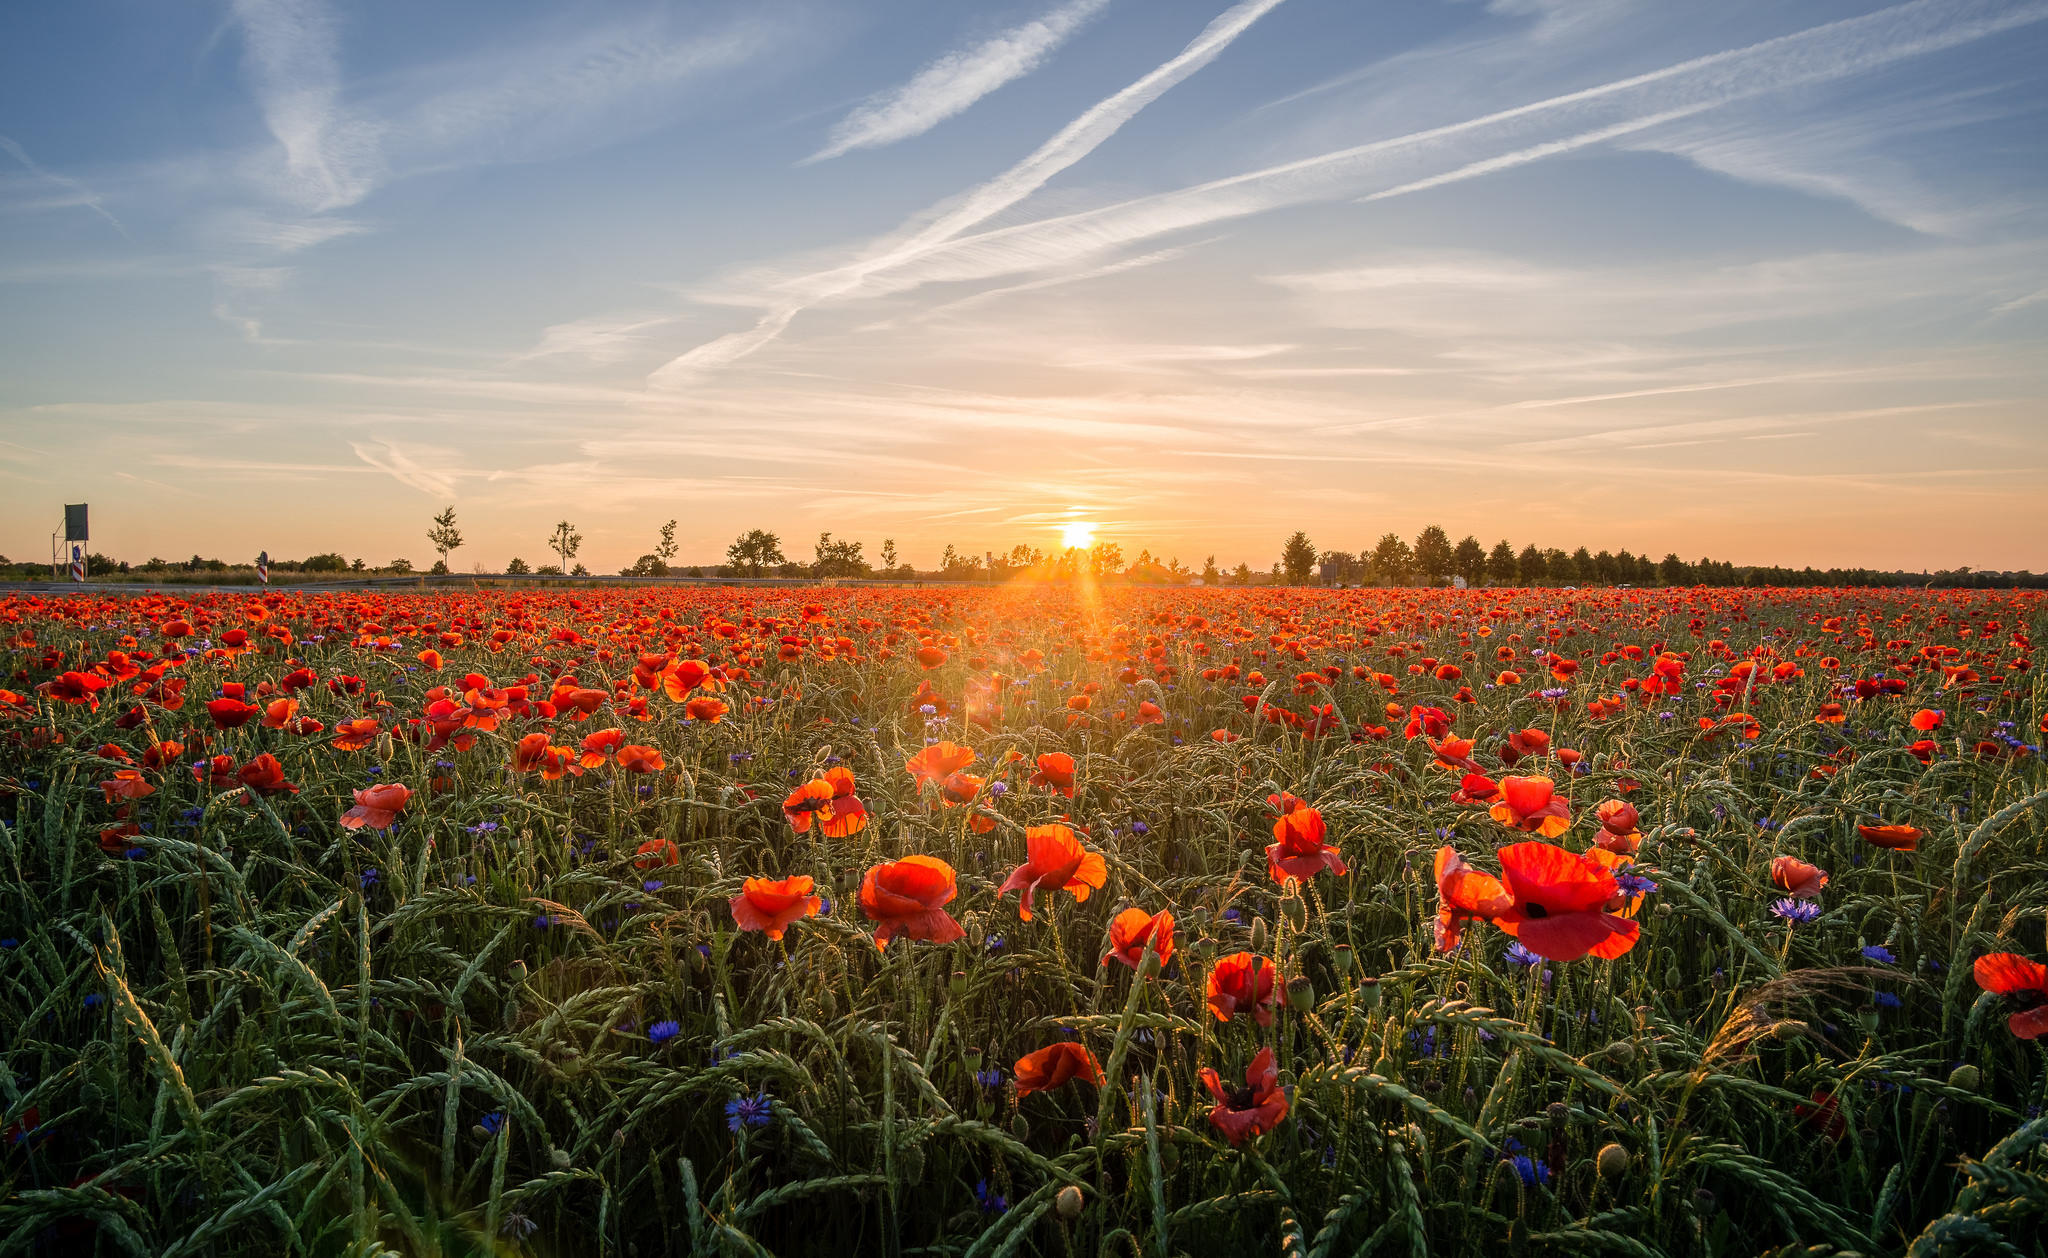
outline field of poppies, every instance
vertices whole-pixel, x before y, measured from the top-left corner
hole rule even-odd
[[[2048,692],[2029,657],[2048,610],[2038,593],[1859,590],[1142,590],[1045,585],[966,590],[679,588],[543,593],[94,595],[0,599],[0,1254],[1117,1254],[1764,1253],[2042,1254],[2048,1225],[2048,768]]]

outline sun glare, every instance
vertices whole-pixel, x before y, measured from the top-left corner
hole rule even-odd
[[[1091,523],[1083,522],[1075,522],[1062,525],[1061,530],[1063,544],[1067,547],[1085,549],[1093,545],[1096,527]]]

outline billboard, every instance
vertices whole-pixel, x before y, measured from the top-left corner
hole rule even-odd
[[[88,504],[68,504],[64,507],[65,517],[65,541],[70,542],[80,542],[90,540],[87,522],[88,514]]]

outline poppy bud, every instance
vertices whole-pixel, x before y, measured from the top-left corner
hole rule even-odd
[[[1379,1006],[1381,999],[1381,990],[1378,978],[1367,977],[1360,980],[1359,991],[1362,1002],[1367,1009],[1374,1009]]]
[[[1355,955],[1353,947],[1347,943],[1335,946],[1333,957],[1334,965],[1340,977],[1349,974],[1355,963]]]
[[[1553,1127],[1561,1128],[1568,1124],[1571,1114],[1570,1107],[1562,1102],[1553,1102],[1546,1109],[1546,1116]]]
[[[1717,1202],[1713,1193],[1704,1187],[1694,1190],[1693,1197],[1693,1204],[1698,1213],[1704,1216],[1711,1216],[1717,1208]]]
[[[550,1153],[550,1158],[554,1166],[559,1169],[567,1169],[573,1164],[573,1157],[568,1151],[560,1148],[553,1148]]]
[[[1304,925],[1306,917],[1305,903],[1298,897],[1289,896],[1281,901],[1281,910],[1288,924],[1298,930]]]
[[[1055,1199],[1055,1210],[1061,1220],[1071,1222],[1079,1216],[1084,1204],[1084,1199],[1081,1189],[1074,1185],[1067,1185],[1060,1190]]]
[[[1981,1082],[1979,1069],[1973,1065],[1965,1064],[1957,1067],[1951,1072],[1947,1082],[1950,1087],[1965,1091],[1975,1091]]]
[[[379,736],[377,744],[377,756],[380,762],[388,763],[394,753],[394,744],[391,734],[387,731]]]
[[[1618,1143],[1609,1143],[1601,1148],[1596,1155],[1596,1163],[1599,1174],[1608,1179],[1619,1179],[1628,1173],[1632,1159],[1627,1150]]]
[[[1772,1027],[1773,1038],[1781,1042],[1789,1042],[1800,1037],[1807,1029],[1805,1024],[1796,1020],[1789,1020],[1776,1021]]]
[[[612,1139],[612,1144],[615,1149],[623,1149],[627,1142],[627,1135],[625,1129],[622,1128],[615,1130]]]
[[[1681,989],[1684,983],[1683,975],[1676,963],[1667,967],[1665,978],[1665,984],[1668,991],[1675,991]]]
[[[915,1185],[921,1182],[925,1168],[925,1160],[922,1143],[909,1143],[897,1151],[896,1162],[900,1177],[906,1184]]]
[[[1297,1012],[1306,1013],[1313,1008],[1315,994],[1312,982],[1305,976],[1298,976],[1287,981],[1286,988],[1288,1002]]]
[[[968,979],[965,971],[956,971],[951,977],[948,984],[948,990],[951,997],[957,999],[964,997],[968,988]]]
[[[1630,1064],[1635,1056],[1635,1046],[1627,1040],[1617,1040],[1610,1044],[1605,1051],[1609,1060],[1619,1067],[1624,1067]]]
[[[1257,955],[1265,952],[1267,941],[1267,927],[1263,918],[1255,918],[1251,928],[1250,951]]]
[[[1148,950],[1144,956],[1139,971],[1139,977],[1148,979],[1155,977],[1160,972],[1161,966],[1160,959],[1156,951]]]
[[[1030,1128],[1023,1114],[1020,1112],[1013,1115],[1010,1126],[1013,1137],[1020,1142],[1028,1140]]]

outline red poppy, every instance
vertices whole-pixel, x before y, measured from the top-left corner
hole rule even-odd
[[[1482,768],[1470,758],[1475,747],[1473,740],[1466,738],[1446,738],[1441,740],[1431,739],[1430,744],[1434,753],[1433,766],[1451,770],[1462,770],[1468,773],[1480,773]]]
[[[599,768],[624,742],[624,732],[617,728],[608,728],[585,736],[580,743],[581,749],[580,764],[586,768]]]
[[[1808,1126],[1813,1128],[1829,1140],[1838,1141],[1847,1133],[1847,1123],[1842,1114],[1834,1094],[1823,1089],[1816,1089],[1811,1092],[1810,1103],[1795,1104],[1793,1108],[1794,1116]]]
[[[1165,719],[1163,712],[1157,705],[1149,701],[1140,701],[1134,723],[1139,726],[1152,725],[1164,725]]]
[[[136,846],[134,840],[140,836],[142,832],[139,826],[132,822],[123,822],[116,825],[101,829],[98,836],[98,844],[103,851],[111,855],[123,855],[130,849]]]
[[[1567,801],[1555,795],[1555,784],[1550,778],[1539,776],[1518,777],[1511,776],[1500,779],[1501,799],[1489,810],[1494,819],[1517,830],[1536,833],[1547,838],[1562,834],[1571,825],[1571,812]]]
[[[1278,1003],[1277,976],[1274,961],[1246,952],[1240,952],[1220,959],[1207,975],[1206,992],[1208,1008],[1219,1021],[1228,1021],[1234,1013],[1250,1010],[1260,1026],[1271,1026],[1274,1018],[1273,1006]]]
[[[1640,818],[1637,808],[1625,801],[1611,798],[1596,807],[1596,815],[1602,827],[1593,840],[1599,848],[1620,854],[1633,856],[1640,848],[1642,837],[1638,829]]]
[[[820,777],[801,785],[786,798],[783,807],[784,816],[796,833],[808,832],[815,817],[823,835],[834,838],[846,837],[859,832],[868,823],[865,805],[854,795],[855,779],[851,770],[838,765]]]
[[[370,746],[382,729],[380,723],[374,716],[341,721],[336,727],[332,744],[337,750],[346,751],[359,750]]]
[[[1244,1088],[1225,1091],[1217,1071],[1204,1066],[1197,1075],[1217,1102],[1209,1114],[1210,1122],[1234,1146],[1275,1129],[1290,1111],[1286,1093],[1278,1086],[1278,1073],[1271,1047],[1263,1047],[1246,1070]]]
[[[1107,871],[1101,854],[1084,849],[1070,827],[1059,824],[1047,824],[1026,829],[1027,860],[1013,871],[997,890],[998,899],[1014,890],[1021,892],[1019,911],[1021,920],[1032,921],[1034,896],[1040,891],[1068,890],[1079,901],[1086,901],[1092,889],[1099,889],[1106,883]]]
[[[1918,828],[1908,825],[1889,824],[1871,826],[1861,825],[1857,827],[1859,836],[1867,843],[1884,849],[1911,852],[1917,850],[1917,844],[1923,833]]]
[[[921,789],[926,782],[940,782],[975,762],[977,753],[971,748],[963,747],[949,741],[943,741],[926,747],[906,761],[905,768],[912,776],[914,788]]]
[[[1836,702],[1824,703],[1814,718],[1815,723],[1832,724],[1843,724],[1848,718],[1842,704]]]
[[[1514,901],[1498,878],[1474,870],[1452,847],[1445,845],[1436,855],[1433,868],[1439,894],[1439,907],[1434,926],[1434,940],[1437,951],[1451,951],[1459,945],[1465,922],[1490,918],[1508,909]]]
[[[1305,882],[1326,870],[1340,876],[1346,875],[1348,870],[1336,848],[1323,844],[1327,828],[1318,809],[1299,805],[1286,811],[1274,822],[1272,832],[1276,842],[1266,848],[1269,864],[1269,875],[1278,883],[1291,876]]]
[[[262,723],[266,728],[279,729],[283,728],[294,719],[299,705],[295,699],[286,697],[273,700],[265,708]]]
[[[1503,886],[1513,898],[1512,906],[1493,918],[1497,924],[1529,950],[1556,962],[1573,961],[1588,954],[1611,960],[1627,952],[1640,937],[1637,923],[1608,913],[1607,906],[1621,892],[1613,874],[1598,862],[1547,843],[1523,842],[1500,849]]]
[[[919,665],[927,670],[937,668],[946,663],[949,657],[943,649],[933,645],[927,645],[919,648],[915,653],[915,658]]]
[[[642,872],[680,864],[680,849],[671,839],[654,838],[642,842],[636,848],[633,865]]]
[[[814,880],[809,876],[798,875],[779,880],[749,878],[744,881],[742,892],[728,901],[735,921],[741,930],[762,931],[772,940],[781,940],[787,928],[799,919],[817,914],[822,909],[822,898],[814,894]]]
[[[1510,736],[1499,752],[1502,762],[1511,767],[1524,757],[1540,757],[1548,754],[1551,740],[1547,731],[1534,728],[1526,728]]]
[[[1424,735],[1432,739],[1441,739],[1449,733],[1451,721],[1449,714],[1438,708],[1417,706],[1409,710],[1405,736],[1411,740]],[[1389,705],[1395,708],[1391,715],[1399,715],[1398,705]]]
[[[1451,795],[1451,802],[1463,805],[1489,805],[1500,800],[1500,787],[1494,780],[1480,773],[1467,773],[1462,779],[1459,788]]]
[[[1030,786],[1054,790],[1070,799],[1074,794],[1075,762],[1071,756],[1062,752],[1040,754],[1036,759],[1036,769],[1028,781]]]
[[[212,790],[219,790],[234,785],[238,780],[235,759],[227,754],[216,754],[190,767],[194,779]]]
[[[625,744],[618,748],[615,758],[619,767],[631,773],[648,774],[659,772],[666,768],[665,761],[659,749],[643,745]]]
[[[1104,964],[1113,958],[1136,970],[1140,968],[1148,945],[1155,951],[1162,968],[1171,961],[1176,949],[1174,938],[1174,920],[1169,910],[1162,909],[1155,915],[1135,906],[1124,910],[1113,919],[1109,927],[1110,952],[1103,957]]]
[[[286,780],[281,764],[272,754],[266,752],[260,754],[239,769],[237,779],[254,794],[268,796],[284,793],[298,793],[299,787]]]
[[[354,792],[355,805],[340,818],[341,825],[348,828],[388,829],[409,800],[412,791],[402,784],[385,783]]]
[[[724,701],[711,696],[699,696],[689,700],[685,705],[685,714],[691,720],[714,724],[719,724],[730,709]]]
[[[957,895],[956,874],[950,865],[936,857],[915,855],[869,868],[859,893],[863,913],[878,924],[874,936],[879,950],[898,934],[917,940],[945,943],[964,938],[964,929],[942,908]]]
[[[2011,1015],[2008,1022],[2011,1031],[2017,1038],[2033,1040],[2048,1034],[2048,967],[2013,953],[1996,953],[1980,957],[1974,964],[1974,977],[1982,990],[2014,998],[2021,1010]]]
[[[1099,1064],[1091,1052],[1082,1045],[1074,1042],[1059,1042],[1026,1055],[1014,1063],[1018,1087],[1017,1096],[1020,1100],[1034,1092],[1051,1091],[1076,1078],[1101,1086],[1107,1082]]]
[[[227,730],[236,729],[258,715],[262,710],[235,698],[224,697],[209,701],[205,706],[216,729]]]
[[[183,744],[174,740],[162,740],[154,744],[144,752],[143,761],[145,766],[154,769],[159,769],[178,762],[184,751]]]
[[[1773,859],[1770,869],[1770,876],[1773,884],[1793,899],[1816,899],[1827,884],[1829,876],[1826,871],[1788,855],[1780,855]]]
[[[548,735],[544,732],[535,732],[524,736],[514,747],[511,764],[515,771],[523,773],[533,771],[540,767],[548,748]]]
[[[113,778],[100,783],[107,803],[112,804],[119,800],[133,801],[155,793],[156,787],[144,779],[140,772],[132,769],[116,770]]]
[[[108,680],[95,674],[68,671],[57,678],[42,684],[37,689],[54,700],[70,704],[87,706],[89,710],[96,711],[99,704],[98,692],[111,684]]]

